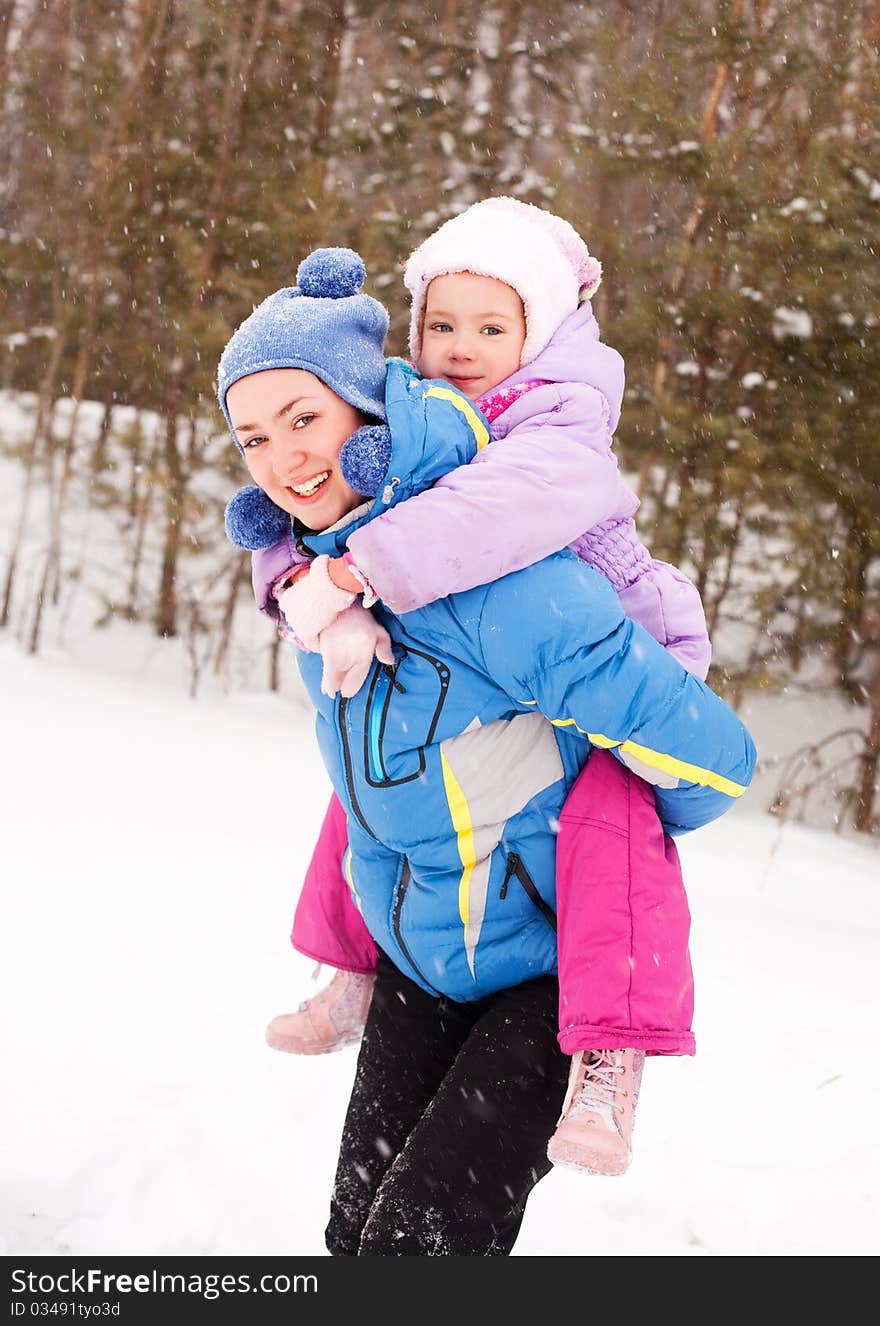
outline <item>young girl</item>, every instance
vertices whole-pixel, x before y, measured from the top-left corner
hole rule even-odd
[[[751,778],[755,751],[734,713],[624,614],[607,580],[566,550],[512,575],[397,616],[378,604],[372,610],[390,651],[352,698],[327,696],[319,654],[300,650],[298,665],[316,709],[320,749],[346,817],[345,873],[378,953],[376,978],[343,1134],[327,1239],[336,1255],[506,1255],[513,1245],[529,1191],[547,1169],[546,1141],[566,1071],[555,1037],[557,877],[575,896],[568,857],[557,846],[556,823],[569,817],[563,803],[580,771],[584,805],[609,839],[650,839],[647,798],[661,861],[664,832],[691,829],[723,812]],[[301,267],[298,286],[270,296],[237,331],[220,362],[219,399],[258,486],[297,524],[304,555],[337,559],[357,533],[473,454],[485,425],[456,389],[415,377],[380,357],[385,324],[374,301],[359,293],[362,265],[331,281],[320,260]],[[390,431],[387,484],[375,501],[364,503],[345,477],[340,454],[364,419],[385,413]],[[639,967],[660,976],[677,961],[667,933],[634,969],[626,958],[626,999],[639,1018]],[[634,752],[649,766],[675,770],[674,786],[650,788],[598,746]],[[590,862],[599,884],[597,927],[614,931],[620,918],[602,906],[602,872],[618,876],[618,861]],[[607,1068],[607,1092],[623,1102],[634,1089],[633,1073]],[[638,897],[626,927],[643,934],[652,910]],[[660,867],[651,860],[625,883],[626,895]],[[582,875],[577,882],[588,906],[595,881]],[[607,1025],[585,1040],[603,1047],[611,1036]],[[242,794],[252,809],[261,794],[244,785]]]
[[[255,560],[255,582],[262,607],[275,612],[273,593],[300,642],[325,649],[325,684],[354,694],[372,664],[377,633],[349,611],[357,593],[400,614],[523,568],[569,544],[611,581],[627,614],[641,623],[687,667],[702,678],[708,669],[709,647],[701,605],[693,586],[676,569],[652,560],[636,536],[632,518],[638,502],[621,480],[610,445],[622,399],[623,365],[618,353],[601,343],[588,300],[599,284],[600,266],[571,226],[537,208],[504,198],[483,201],[444,225],[411,255],[404,278],[412,296],[411,352],[424,377],[445,380],[478,405],[498,446],[480,445],[476,458],[350,535],[345,558],[316,559],[309,574],[286,587],[301,561],[288,537]],[[655,1007],[645,1027],[626,1015],[610,1021],[623,1039],[613,1045],[599,1038],[610,1022],[599,1006],[588,1029],[573,1024],[563,1001],[560,1043],[575,1051],[568,1099],[550,1150],[551,1158],[600,1172],[623,1172],[629,1161],[632,1117],[643,1053],[692,1053],[690,972],[684,940],[672,1010]],[[266,1036],[274,1047],[300,1053],[324,1052],[359,1038],[371,990],[372,948],[348,902],[348,890],[335,865],[344,849],[345,825],[338,808],[331,807],[297,912],[293,941],[298,948],[342,969],[326,991],[271,1024]],[[601,981],[603,941],[590,917],[592,943],[567,924],[565,890],[559,896],[562,933],[575,951],[588,956],[607,1010],[609,989]],[[562,820],[559,851],[567,854],[573,837],[588,851],[576,793]],[[359,492],[375,491],[384,465],[372,471],[350,445],[348,477]],[[630,750],[621,758],[653,782],[659,777]],[[613,1088],[631,1080],[634,1088],[623,1096]],[[320,484],[302,497],[320,502]],[[443,555],[427,558],[424,548],[440,548]],[[339,610],[348,618],[330,626]]]

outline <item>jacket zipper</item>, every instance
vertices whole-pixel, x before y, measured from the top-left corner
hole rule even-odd
[[[406,694],[406,688],[397,680],[396,673],[398,663],[392,666],[385,664],[377,667],[371,682],[366,707],[364,745],[364,764],[366,780],[371,787],[385,787],[394,785],[386,770],[383,757],[383,744],[385,724],[392,694],[395,690],[401,694]],[[371,758],[372,738],[376,712],[376,692],[383,680],[387,683],[386,690],[381,701],[381,711],[379,715],[379,727],[376,744],[376,758],[381,774],[379,780],[373,777],[371,771]]]
[[[509,881],[514,871],[515,865],[518,858],[516,854],[510,853],[507,858],[506,868],[500,889],[499,896],[499,900],[504,900],[507,896]]]
[[[510,879],[515,876],[532,903],[541,913],[547,922],[556,933],[557,927],[556,916],[552,909],[540,894],[517,853],[509,853],[507,860],[507,865],[499,896],[502,900],[506,897]]]
[[[392,918],[392,927],[395,938],[406,959],[413,969],[428,988],[438,995],[440,991],[428,981],[424,974],[415,962],[402,936],[401,921],[402,906],[411,876],[411,871],[408,859],[404,858],[399,885]]]
[[[423,744],[417,748],[418,766],[413,772],[397,779],[384,778],[380,781],[375,780],[370,773],[369,743],[370,739],[369,721],[365,727],[365,744],[364,761],[367,781],[371,786],[384,788],[402,785],[420,778],[424,773],[426,766],[425,750],[433,743],[441,712],[444,706],[450,682],[450,669],[439,659],[425,650],[406,645],[399,645],[400,654],[392,668],[384,667],[390,678],[390,684],[383,698],[377,742],[380,762],[384,771],[384,760],[382,756],[386,724],[394,690],[401,694],[406,694],[406,689],[396,676],[400,664],[407,655],[413,655],[425,659],[435,670],[438,679],[439,691],[434,710]],[[378,671],[370,690],[367,705],[368,714],[372,711]]]
[[[371,828],[362,811],[355,790],[353,772],[353,765],[347,732],[345,719],[348,703],[346,698],[340,697],[339,703],[338,722],[342,743],[346,784],[352,809],[357,819],[363,828],[373,839],[377,840],[377,836]]]

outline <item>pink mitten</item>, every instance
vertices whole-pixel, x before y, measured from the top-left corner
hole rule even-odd
[[[344,698],[350,698],[358,692],[370,671],[374,657],[382,663],[393,665],[394,661],[390,637],[368,609],[358,603],[354,603],[336,617],[321,633],[319,643],[324,662],[321,688],[324,694],[333,697],[339,690]]]
[[[312,560],[308,574],[300,576],[294,584],[277,595],[277,602],[285,618],[299,640],[308,651],[319,652],[318,637],[338,615],[354,603],[355,594],[341,589],[331,580],[328,570],[329,557],[324,554]]]

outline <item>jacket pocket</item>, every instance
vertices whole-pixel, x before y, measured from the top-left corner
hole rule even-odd
[[[517,853],[508,853],[507,863],[499,894],[502,901],[506,898],[512,880],[516,880],[527,896],[555,933],[557,929],[557,921],[556,914],[539,892],[520,857]]]
[[[410,951],[403,937],[402,928],[402,911],[411,880],[411,869],[408,859],[404,857],[392,907],[391,927],[394,938],[401,952],[409,965],[424,985],[434,993],[439,995],[440,991],[428,981],[414,960]]]
[[[342,747],[344,777],[351,811],[366,833],[373,839],[377,837],[366,817],[357,794],[354,775],[354,762],[351,743],[348,731],[347,714],[350,701],[340,695],[338,702],[337,727]]]
[[[393,669],[387,666],[376,666],[370,682],[365,715],[363,765],[367,782],[371,787],[384,788],[400,785],[419,778],[426,768],[425,748],[432,743],[449,688],[450,669],[442,660],[423,650],[396,644],[397,661]],[[403,670],[409,685],[404,685],[398,675]],[[388,764],[393,764],[393,773],[389,772]],[[406,745],[401,739],[404,733]]]

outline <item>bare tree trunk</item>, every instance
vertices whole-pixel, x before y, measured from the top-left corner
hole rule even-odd
[[[859,832],[868,833],[872,831],[875,821],[874,805],[878,789],[878,769],[880,765],[880,648],[875,648],[874,655],[875,670],[871,690],[869,731],[866,735],[863,750],[860,758],[861,774],[856,804],[855,825]]]
[[[197,696],[199,682],[204,661],[199,652],[200,635],[204,632],[204,623],[201,616],[199,594],[190,589],[186,597],[186,619],[185,642],[187,653],[190,663],[190,681],[189,698],[194,700]]]
[[[92,351],[97,313],[97,287],[94,282],[90,288],[86,316],[86,326],[81,336],[73,378],[72,394],[73,404],[62,449],[60,470],[57,485],[50,485],[49,538],[45,563],[37,593],[28,652],[38,652],[43,607],[49,598],[57,605],[60,583],[62,531],[63,515],[73,471],[73,461],[80,406]]]
[[[130,496],[129,513],[134,524],[134,536],[132,558],[129,576],[126,613],[131,620],[136,620],[138,615],[137,603],[140,581],[140,573],[146,533],[149,521],[156,478],[156,461],[154,453],[143,485],[138,484],[138,474],[133,469]],[[137,436],[137,448],[141,445],[142,434],[139,428]]]
[[[65,343],[60,333],[54,338],[52,353],[42,385],[25,468],[24,483],[19,514],[9,558],[0,615],[0,629],[8,626],[21,547],[29,518],[36,464],[48,419],[49,445],[47,449],[51,451],[51,416],[50,405],[54,405],[54,392]]]
[[[47,555],[38,587],[34,598],[33,613],[28,641],[28,652],[35,655],[38,650],[42,623],[43,611],[49,590],[49,579],[52,567],[51,556]]]
[[[181,539],[179,509],[175,504],[173,497],[169,493],[166,503],[166,515],[165,534],[156,617],[156,633],[164,638],[174,637],[177,633],[177,614],[178,604],[175,585],[177,564]]]
[[[703,535],[702,546],[696,569],[695,584],[702,601],[705,602],[707,583],[717,555],[718,525],[724,489],[724,472],[718,471],[715,476],[711,495],[703,515]]]
[[[98,435],[96,440],[91,463],[92,473],[96,475],[106,468],[107,462],[107,447],[112,420],[113,399],[110,391],[104,403]]]
[[[276,632],[275,636],[270,647],[269,686],[270,691],[278,693],[280,686],[280,660],[281,638]]]
[[[249,568],[249,558],[247,554],[242,553],[234,559],[230,582],[221,622],[213,668],[214,675],[220,675],[224,666],[232,636],[232,630],[236,607],[241,587],[246,580]]]
[[[870,531],[864,528],[858,512],[853,512],[843,553],[843,564],[844,582],[841,597],[841,617],[832,647],[832,656],[841,682],[846,686],[849,682],[854,639],[857,639],[864,616],[868,574],[872,559]]]
[[[136,418],[129,474],[127,512],[129,519],[133,524],[141,507],[140,494],[140,476],[142,465],[144,442],[144,433],[140,421]],[[152,478],[154,467],[151,465],[149,470]]]
[[[731,587],[733,579],[733,571],[736,555],[738,550],[745,509],[745,495],[738,500],[734,527],[728,549],[721,585],[711,605],[706,614],[708,631],[710,638],[714,635],[718,625],[721,609]]]
[[[177,634],[178,626],[177,621],[178,599],[175,585],[178,559],[182,536],[183,506],[185,484],[180,453],[177,440],[177,410],[165,414],[164,420],[164,455],[166,478],[165,509],[165,531],[156,618],[156,632],[163,637],[172,637]]]

